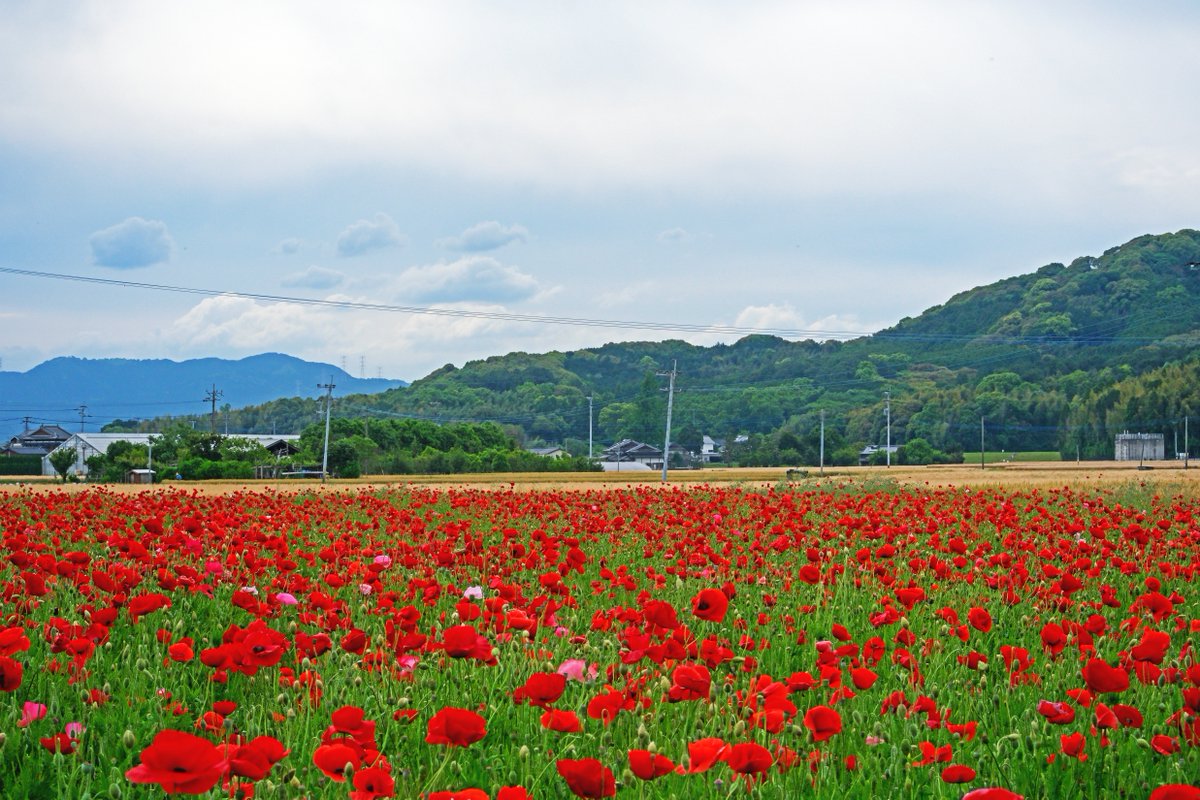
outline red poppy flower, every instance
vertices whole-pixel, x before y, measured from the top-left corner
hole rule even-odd
[[[677,767],[671,760],[662,754],[658,754],[642,749],[628,750],[630,769],[636,777],[648,781],[653,780],[675,771]]]
[[[531,796],[524,786],[516,785],[518,786],[510,786],[500,787],[497,792],[495,800],[531,800]]]
[[[126,778],[135,783],[157,783],[168,793],[200,794],[214,787],[228,767],[222,750],[207,740],[182,731],[168,729],[158,733],[149,746],[143,749],[140,755],[141,763],[126,771]]]
[[[1044,650],[1052,657],[1059,655],[1067,645],[1067,637],[1062,627],[1056,623],[1047,623],[1041,630],[1040,635]]]
[[[839,713],[835,710],[826,706],[815,706],[805,714],[804,723],[812,734],[814,741],[818,742],[827,740],[842,730],[842,721]]]
[[[1195,786],[1180,784],[1167,784],[1155,788],[1151,793],[1148,800],[1200,800],[1200,788]]]
[[[992,627],[992,618],[990,614],[986,609],[979,607],[972,607],[968,612],[967,616],[969,624],[978,631],[985,633],[990,631]]]
[[[724,756],[728,746],[722,739],[715,737],[709,737],[689,743],[688,748],[689,763],[688,772],[693,773],[703,772],[709,769]]]
[[[1077,731],[1072,734],[1060,736],[1060,741],[1061,751],[1064,755],[1076,758],[1081,761],[1087,760],[1087,756],[1084,752],[1086,741],[1082,733]]]
[[[723,758],[732,771],[751,780],[770,769],[773,763],[773,758],[769,750],[761,745],[754,742],[743,742],[730,746],[726,751]]]
[[[314,765],[328,777],[337,782],[343,782],[345,778],[345,770],[348,765],[356,771],[361,765],[362,760],[358,750],[343,742],[336,742],[328,744],[323,744],[314,749],[313,760]]]
[[[556,763],[557,772],[563,777],[572,793],[581,798],[601,798],[614,796],[616,791],[614,775],[610,769],[595,758],[584,758],[582,759],[559,759]]]
[[[1025,800],[1024,796],[1001,787],[984,787],[967,792],[960,800]]]
[[[534,706],[545,708],[557,701],[561,696],[565,688],[566,676],[559,673],[538,672],[530,676],[523,685],[514,690],[513,695],[514,702],[519,704],[527,701]]]
[[[1112,706],[1112,710],[1122,727],[1139,728],[1143,726],[1143,717],[1140,711],[1135,707],[1130,705],[1117,703]]]
[[[486,734],[486,720],[480,715],[467,709],[446,707],[437,712],[429,721],[425,741],[431,744],[443,744],[453,746],[466,746],[482,739]]]
[[[10,656],[20,651],[28,650],[30,646],[30,641],[26,635],[23,628],[19,626],[15,626],[0,630],[0,655],[5,656]]]
[[[23,675],[23,665],[18,661],[8,656],[0,656],[0,691],[11,692],[16,690],[21,686]]]
[[[711,691],[711,677],[709,669],[701,664],[680,664],[672,673],[671,677],[673,684],[670,688],[668,695],[669,700],[673,702],[691,700],[708,699]]]
[[[1152,749],[1161,755],[1172,755],[1180,750],[1180,745],[1178,739],[1162,734],[1157,734],[1151,737],[1150,742]]]
[[[695,595],[692,601],[692,611],[695,616],[706,621],[717,622],[722,622],[726,615],[729,602],[727,596],[720,590],[713,588],[705,588]]]
[[[940,776],[942,781],[946,783],[965,783],[974,780],[976,776],[976,771],[969,766],[957,764],[951,764],[941,770]]]
[[[851,668],[851,680],[857,690],[864,691],[872,687],[878,678],[878,674],[871,670],[864,667]]]
[[[468,788],[456,790],[442,790],[429,793],[427,800],[489,800],[488,794],[483,790],[476,788]]]
[[[373,766],[355,772],[352,780],[354,788],[349,794],[350,800],[377,800],[377,798],[389,798],[394,797],[395,783],[388,771],[380,766]]]
[[[570,710],[548,709],[540,716],[540,723],[545,729],[566,733],[581,732],[582,724],[576,713]]]
[[[1038,702],[1037,709],[1038,713],[1045,717],[1051,724],[1068,724],[1074,721],[1076,714],[1074,708],[1065,702],[1051,701],[1042,699]]]
[[[626,700],[624,695],[620,691],[611,690],[603,694],[598,695],[589,701],[586,712],[589,718],[600,719],[605,726],[611,723],[618,713],[624,709]]]
[[[1103,660],[1096,658],[1091,658],[1084,667],[1082,671],[1082,676],[1089,689],[1097,693],[1116,692],[1121,692],[1129,689],[1129,675],[1122,669],[1112,667]]]
[[[473,625],[458,625],[446,629],[443,635],[443,646],[448,656],[455,658],[473,658],[485,660],[491,656],[491,646],[486,637],[480,635]]]

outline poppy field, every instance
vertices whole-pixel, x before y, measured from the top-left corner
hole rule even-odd
[[[219,496],[172,490],[120,494],[100,489],[0,494],[0,797],[139,799],[173,794],[239,798],[737,798],[1200,798],[1200,608],[1195,585],[1200,564],[1200,501],[1146,491],[953,489],[763,489],[714,485],[565,491],[411,487],[306,493],[240,490]]]

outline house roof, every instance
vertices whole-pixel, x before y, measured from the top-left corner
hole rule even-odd
[[[638,462],[627,462],[603,461],[599,463],[603,471],[608,472],[653,472],[652,468],[645,464]]]
[[[624,439],[603,450],[604,454],[616,456],[619,453],[622,458],[643,456],[644,457],[657,456],[662,454],[662,450],[650,445],[630,439]]]

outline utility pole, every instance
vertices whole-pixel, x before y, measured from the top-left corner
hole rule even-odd
[[[593,395],[589,394],[587,398],[589,406],[588,429],[588,457],[590,461],[593,457]]]
[[[154,475],[152,465],[153,439],[151,437],[148,441],[148,455],[147,462],[148,478],[150,483],[154,483]]]
[[[326,483],[327,477],[327,469],[330,428],[332,391],[335,386],[331,375],[329,384],[319,384],[318,388],[326,389],[326,410],[325,429],[321,476],[322,484]]]
[[[820,433],[819,456],[820,475],[823,476],[824,460],[825,430],[825,409],[820,409]]]
[[[215,434],[216,430],[216,402],[223,397],[223,391],[219,391],[213,383],[211,390],[207,392],[204,401],[211,403],[210,428],[210,432]]]
[[[22,418],[24,428],[24,432],[27,433],[29,432],[29,427],[31,423],[32,419],[29,415]]]
[[[985,470],[985,418],[981,414],[980,439],[980,462],[981,470]]]
[[[886,466],[890,469],[891,453],[891,427],[890,404],[890,392],[885,391],[885,409],[887,434],[885,451],[886,455]]]
[[[1184,451],[1185,455],[1184,462],[1184,470],[1188,469],[1189,452],[1188,433],[1188,418],[1186,415],[1184,421]]]
[[[668,393],[668,398],[665,435],[664,440],[664,445],[662,475],[662,482],[667,482],[669,454],[672,410],[673,406],[674,385],[677,372],[677,362],[673,361],[672,368],[669,373],[657,373],[658,377],[669,377],[669,384],[666,390]]]
[[[80,432],[84,432],[84,427],[87,407],[86,404],[81,404],[77,409],[79,415],[80,421]]]

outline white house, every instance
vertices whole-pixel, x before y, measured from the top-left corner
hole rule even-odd
[[[151,437],[158,437],[162,434],[122,433],[91,433],[83,432],[72,434],[70,438],[50,452],[73,447],[76,451],[75,465],[67,472],[82,477],[87,475],[87,459],[98,454],[106,454],[112,444],[119,441],[128,442],[135,445],[148,446]],[[299,435],[248,435],[232,435],[229,439],[247,439],[260,444],[278,458],[296,452],[295,443],[300,439]],[[49,452],[42,460],[42,474],[46,476],[58,475],[49,461]]]
[[[87,459],[99,454],[106,454],[112,444],[119,441],[125,441],[137,445],[147,445],[151,436],[158,436],[158,434],[120,433],[95,433],[79,432],[71,435],[68,439],[42,458],[42,474],[46,476],[57,476],[56,472],[50,461],[50,454],[69,448],[74,448],[76,452],[75,465],[68,470],[68,474],[87,476]]]

